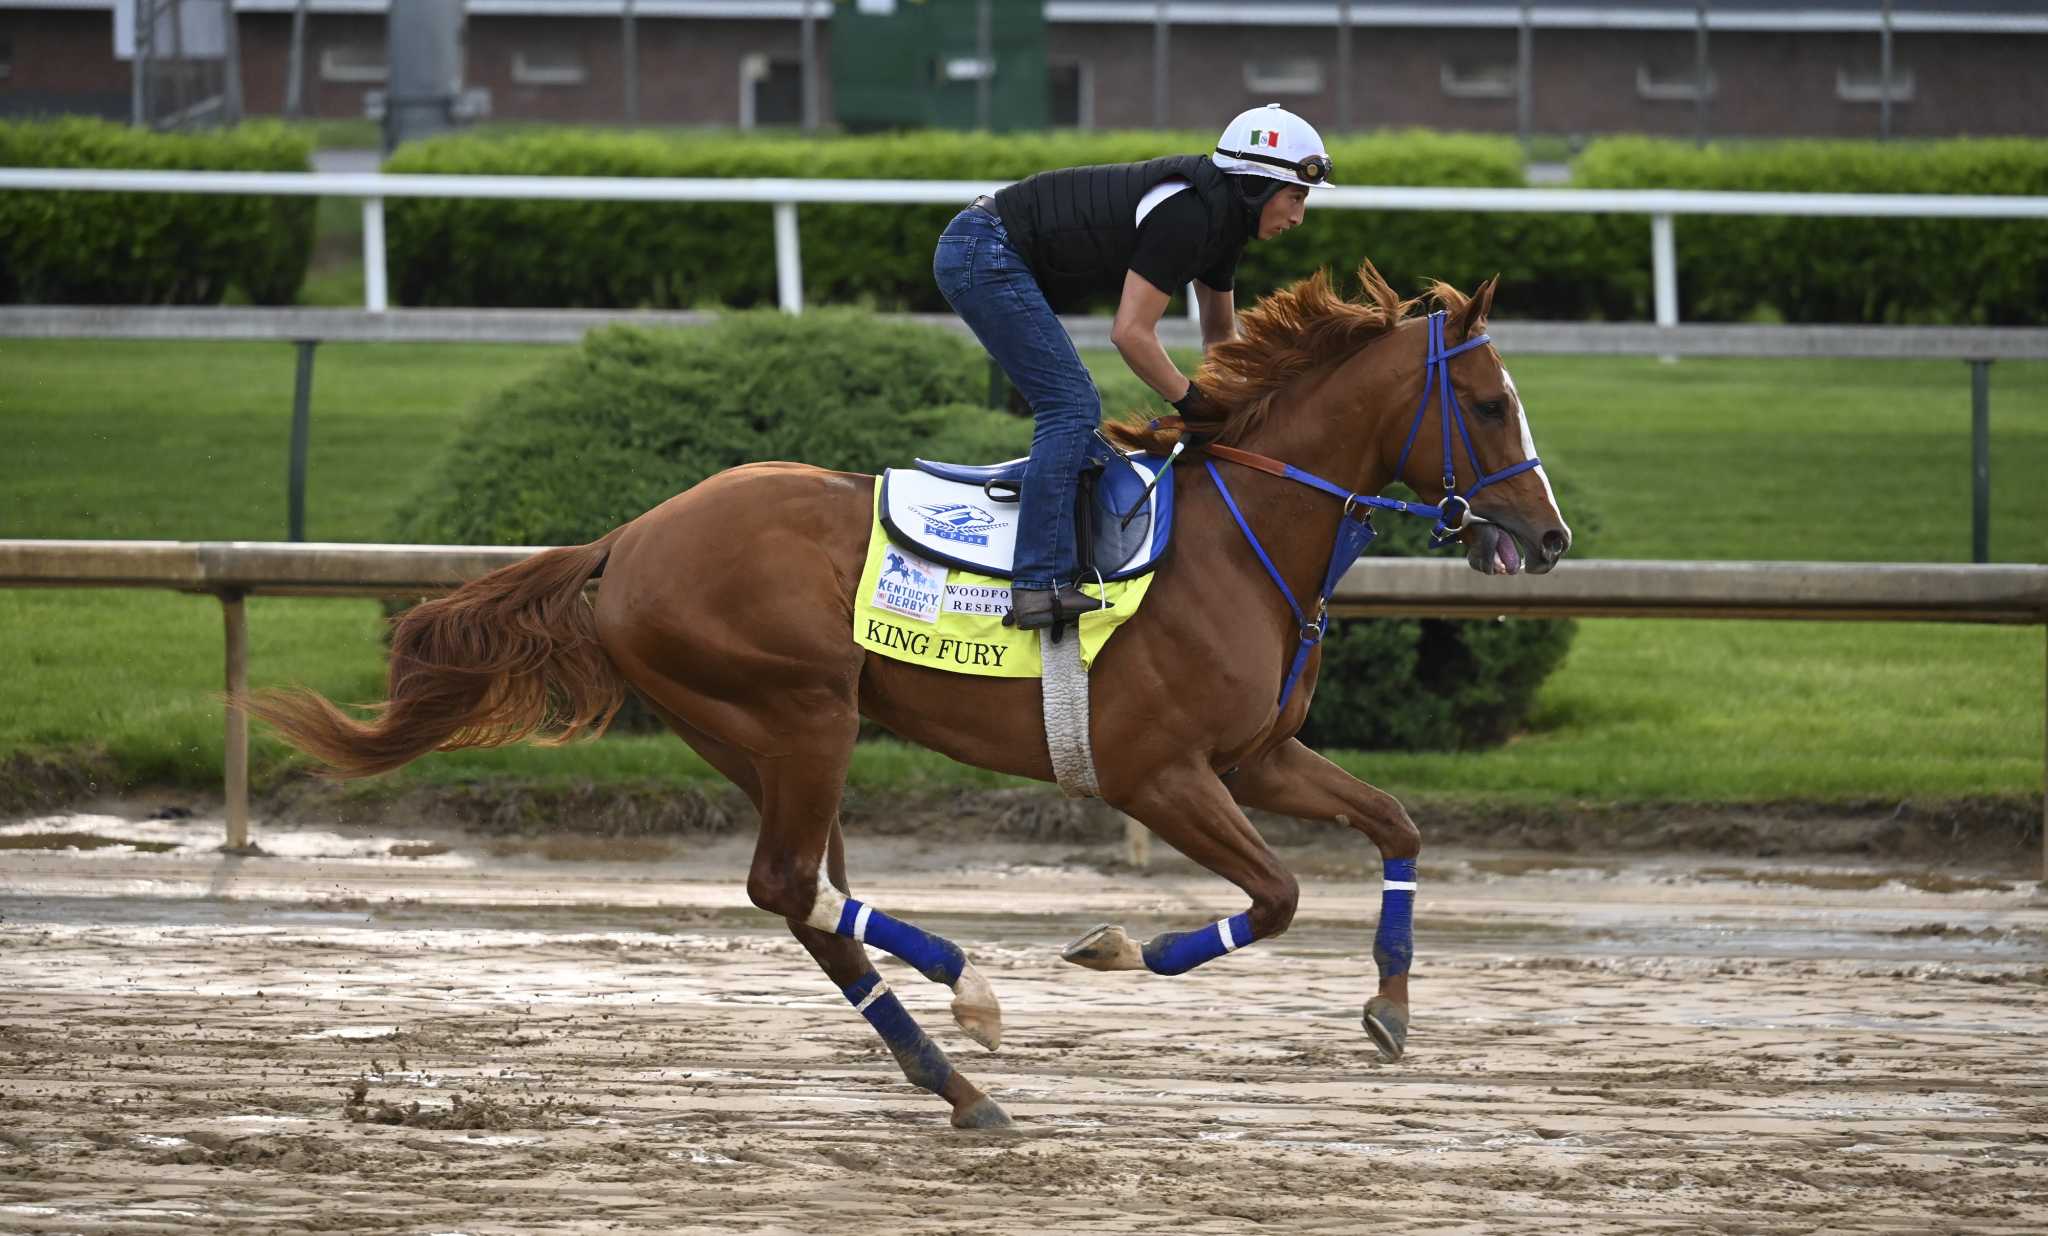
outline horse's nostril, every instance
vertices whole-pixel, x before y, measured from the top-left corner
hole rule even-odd
[[[1542,547],[1547,557],[1554,560],[1562,556],[1569,546],[1569,538],[1563,531],[1554,529],[1545,533],[1542,538]]]

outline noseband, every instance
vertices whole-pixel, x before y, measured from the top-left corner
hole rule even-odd
[[[1435,519],[1430,548],[1441,548],[1469,526],[1491,522],[1473,512],[1471,498],[1485,487],[1540,466],[1535,456],[1491,474],[1482,474],[1447,368],[1451,358],[1490,342],[1490,336],[1481,335],[1448,349],[1444,342],[1445,311],[1429,314],[1425,387],[1394,474],[1400,477],[1426,416],[1433,388],[1441,394],[1445,498],[1436,504],[1418,503],[1357,493],[1314,474],[1266,456],[1222,445],[1206,444],[1197,447],[1213,457],[1203,462],[1236,523],[1290,608],[1300,631],[1300,641],[1280,693],[1278,707],[1283,712],[1309,657],[1328,629],[1327,601],[1344,574],[1376,537],[1370,514],[1373,508]],[[1296,599],[1248,523],[1215,465],[1215,459],[1232,462],[1326,492],[1343,500],[1335,542],[1312,620]],[[1454,421],[1477,480],[1466,492],[1456,492],[1452,431]],[[1176,417],[1151,421],[1153,429],[1172,424]],[[1176,456],[1186,442],[1175,446]]]

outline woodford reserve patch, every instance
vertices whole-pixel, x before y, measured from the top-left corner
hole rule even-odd
[[[988,676],[1037,678],[1042,672],[1038,633],[1004,627],[1001,620],[1010,608],[1010,580],[937,565],[891,541],[877,518],[871,520],[871,538],[853,609],[855,642],[879,655],[943,670]],[[1150,573],[1105,585],[1101,592],[1111,607],[1082,616],[1079,626],[1083,662],[1090,665],[1116,628],[1135,612],[1152,579]]]

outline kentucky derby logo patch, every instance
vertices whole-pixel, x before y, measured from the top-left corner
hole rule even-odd
[[[999,521],[988,511],[972,504],[952,503],[919,505],[912,508],[925,519],[927,535],[967,544],[988,545],[989,531],[1005,526],[1007,521]]]
[[[871,606],[928,623],[936,623],[947,589],[948,569],[901,548],[893,547],[886,551],[882,571],[871,595]]]

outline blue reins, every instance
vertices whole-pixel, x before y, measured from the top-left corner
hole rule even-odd
[[[1369,518],[1372,508],[1436,519],[1430,542],[1432,549],[1448,543],[1473,522],[1487,522],[1472,511],[1470,498],[1485,487],[1540,466],[1535,456],[1491,474],[1482,474],[1448,371],[1449,359],[1490,342],[1485,334],[1448,348],[1444,344],[1445,311],[1439,310],[1428,315],[1428,349],[1424,391],[1394,473],[1401,476],[1428,409],[1432,389],[1441,393],[1445,498],[1432,505],[1357,493],[1297,467],[1227,447],[1204,447],[1212,456],[1266,471],[1342,499],[1344,503],[1329,563],[1316,603],[1315,617],[1310,620],[1249,525],[1212,459],[1203,461],[1231,515],[1290,608],[1299,630],[1300,640],[1280,693],[1278,707],[1283,713],[1309,657],[1327,631],[1329,598],[1343,575],[1378,535]],[[1467,491],[1455,493],[1454,421],[1477,480]]]

